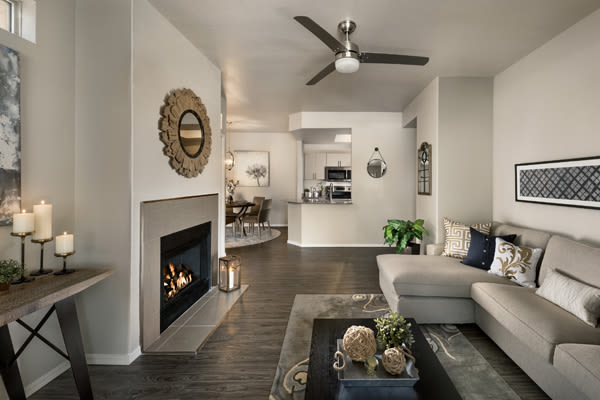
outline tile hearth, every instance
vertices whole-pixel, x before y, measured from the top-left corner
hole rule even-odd
[[[227,293],[221,291],[214,287],[183,314],[178,319],[162,333],[159,339],[145,350],[145,353],[152,354],[196,354],[198,350],[202,347],[210,335],[218,326],[229,311],[247,289],[249,285],[242,285],[241,289]]]

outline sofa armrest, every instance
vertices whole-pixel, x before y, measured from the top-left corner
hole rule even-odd
[[[435,244],[428,244],[426,247],[426,255],[438,256],[442,254],[444,248],[444,244],[442,243],[437,243]]]

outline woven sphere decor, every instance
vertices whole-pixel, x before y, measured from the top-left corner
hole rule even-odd
[[[357,326],[353,325],[348,328],[345,333],[343,339],[343,347],[350,358],[354,361],[364,362],[369,357],[376,353],[376,343],[374,333],[372,329],[362,326]]]
[[[406,367],[406,358],[403,351],[396,347],[385,350],[382,356],[382,362],[385,370],[392,375],[399,375],[403,372]]]

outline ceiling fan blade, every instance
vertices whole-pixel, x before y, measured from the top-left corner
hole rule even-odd
[[[335,66],[335,62],[332,62],[323,69],[317,74],[309,81],[305,84],[308,85],[314,85],[336,69]]]
[[[394,64],[417,65],[423,66],[428,63],[429,59],[428,57],[413,56],[405,55],[386,54],[380,53],[371,53],[365,52],[360,54],[360,61],[363,63],[373,63]]]
[[[319,25],[310,18],[305,16],[297,16],[293,18],[316,36],[323,42],[332,50],[337,53],[346,49],[344,45]]]

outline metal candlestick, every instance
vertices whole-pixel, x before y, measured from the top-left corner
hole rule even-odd
[[[53,238],[48,238],[46,239],[33,239],[30,241],[34,243],[38,243],[41,245],[40,260],[40,266],[39,270],[30,274],[32,276],[38,276],[50,273],[53,271],[50,269],[45,269],[43,268],[44,258],[44,244],[53,240]]]
[[[62,270],[55,272],[54,275],[64,275],[69,274],[75,272],[75,270],[73,269],[67,269],[67,261],[66,261],[68,256],[75,254],[75,250],[71,252],[65,253],[55,253],[55,256],[59,257],[63,257],[63,266]]]
[[[21,238],[21,277],[18,279],[12,282],[12,284],[19,284],[29,282],[34,280],[34,278],[28,277],[27,279],[24,275],[25,269],[25,264],[24,260],[25,256],[25,238],[34,232],[11,232],[11,236],[16,236]]]

